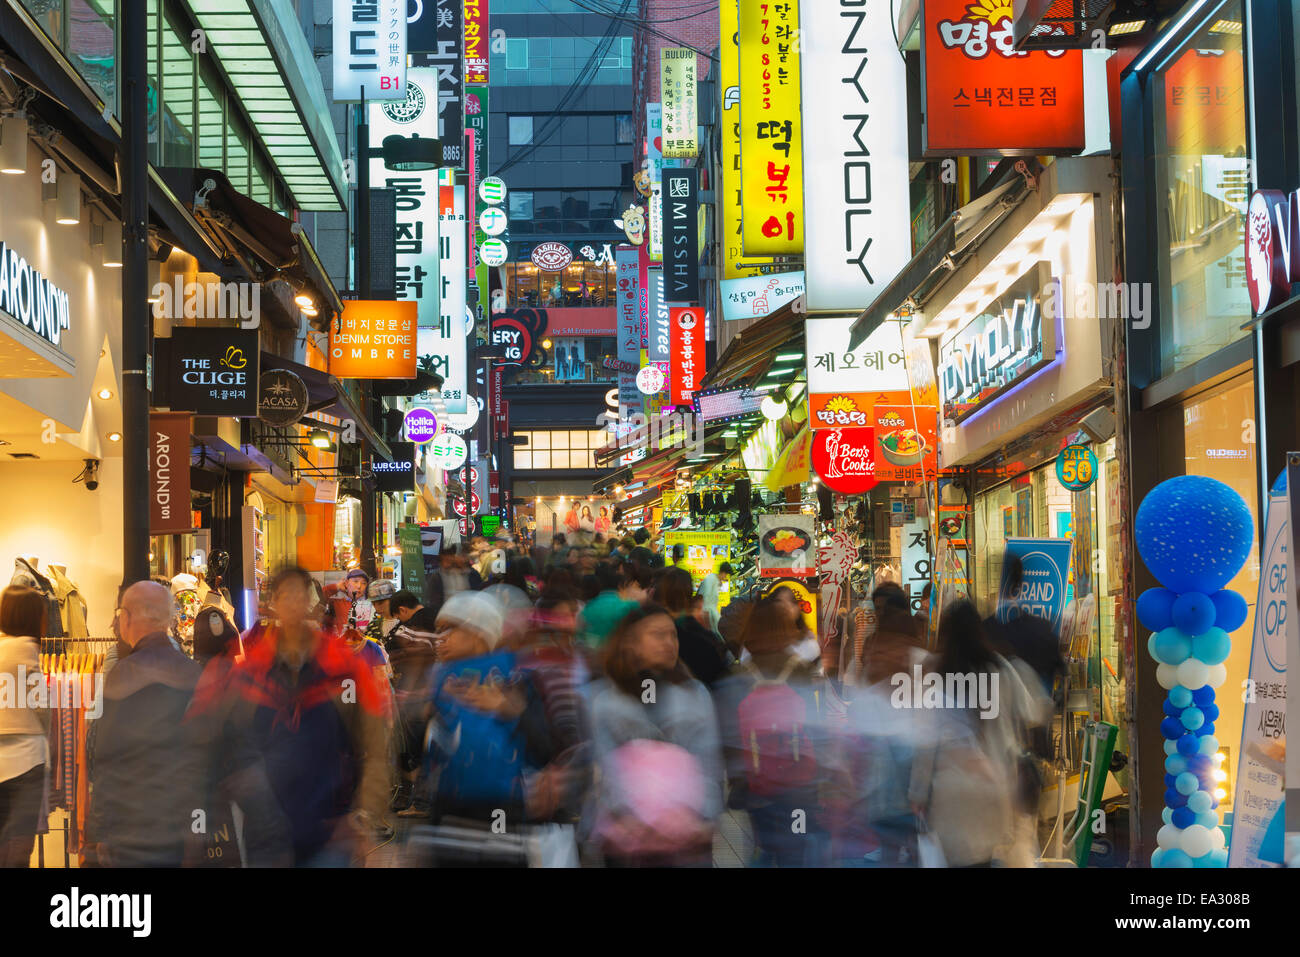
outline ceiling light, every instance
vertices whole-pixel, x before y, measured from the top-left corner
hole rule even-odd
[[[788,353],[778,355],[773,361],[774,364],[795,361],[800,361],[804,359],[804,355],[800,353]]]
[[[80,191],[81,177],[74,173],[59,173],[53,186],[53,197],[55,201],[55,221],[62,225],[75,225],[80,222],[81,210],[81,200]]]
[[[97,396],[102,400],[106,400],[112,398],[113,394],[111,390],[105,388],[97,391]]]
[[[764,417],[769,420],[775,421],[783,418],[788,409],[788,405],[785,401],[781,401],[776,399],[769,394],[762,401],[760,409]]]
[[[121,440],[122,436],[120,432],[114,431],[107,434],[107,438],[113,442],[118,442]]]
[[[102,225],[103,245],[102,259],[104,267],[121,268],[123,264],[123,228],[122,223],[115,221],[107,221]]]
[[[548,350],[551,349],[553,344],[551,339],[545,338],[542,343],[543,347]]]
[[[11,174],[24,174],[27,168],[28,124],[24,115],[7,116],[0,123],[0,173]]]
[[[1108,28],[1108,35],[1113,36],[1127,35],[1139,32],[1146,24],[1146,20],[1133,21],[1114,23],[1110,24]]]
[[[1209,29],[1209,33],[1228,35],[1241,35],[1242,31],[1242,24],[1240,21],[1228,19],[1221,19],[1214,22]]]

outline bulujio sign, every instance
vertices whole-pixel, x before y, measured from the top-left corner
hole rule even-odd
[[[48,280],[23,257],[0,241],[0,309],[55,346],[59,346],[62,331],[69,328],[69,295]]]

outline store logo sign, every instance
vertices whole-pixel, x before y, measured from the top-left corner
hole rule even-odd
[[[1300,236],[1300,189],[1288,194],[1273,189],[1261,189],[1252,194],[1248,205],[1245,241],[1246,279],[1251,304],[1255,315],[1262,314],[1290,297],[1293,284],[1300,281],[1300,251],[1295,243]]]
[[[567,245],[559,242],[549,241],[538,244],[531,253],[531,260],[539,269],[549,272],[559,272],[566,268],[573,260],[573,254]]]
[[[285,369],[275,369],[266,371],[260,376],[257,412],[259,418],[271,425],[282,427],[296,423],[306,414],[309,403],[308,391],[304,382],[296,373]]]
[[[52,283],[15,251],[0,241],[0,309],[55,346],[59,346],[62,332],[69,328],[69,299],[68,294]]]
[[[877,485],[875,453],[875,431],[872,427],[818,430],[813,440],[812,463],[815,470],[829,489],[844,494],[858,494],[868,491]]]

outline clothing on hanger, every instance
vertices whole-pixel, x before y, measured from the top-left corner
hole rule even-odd
[[[61,610],[54,586],[48,577],[38,571],[39,559],[18,557],[15,561],[13,577],[10,584],[33,588],[42,593],[50,604],[47,617],[46,634],[39,637],[62,637],[64,633]]]
[[[64,636],[71,638],[86,638],[89,634],[87,623],[87,605],[76,583],[66,575],[66,566],[51,564],[46,566],[59,607]]]

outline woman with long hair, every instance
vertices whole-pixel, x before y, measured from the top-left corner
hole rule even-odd
[[[591,687],[592,754],[600,770],[594,839],[610,864],[626,866],[710,866],[714,822],[721,812],[721,763],[715,710],[708,691],[682,664],[678,654],[676,625],[667,609],[652,604],[630,611],[613,631],[604,650],[605,677]]]
[[[729,666],[727,651],[720,637],[705,625],[696,614],[697,606],[692,579],[687,570],[677,567],[668,567],[661,572],[654,585],[655,598],[674,619],[677,630],[680,657],[692,674],[710,688],[727,673]]]

